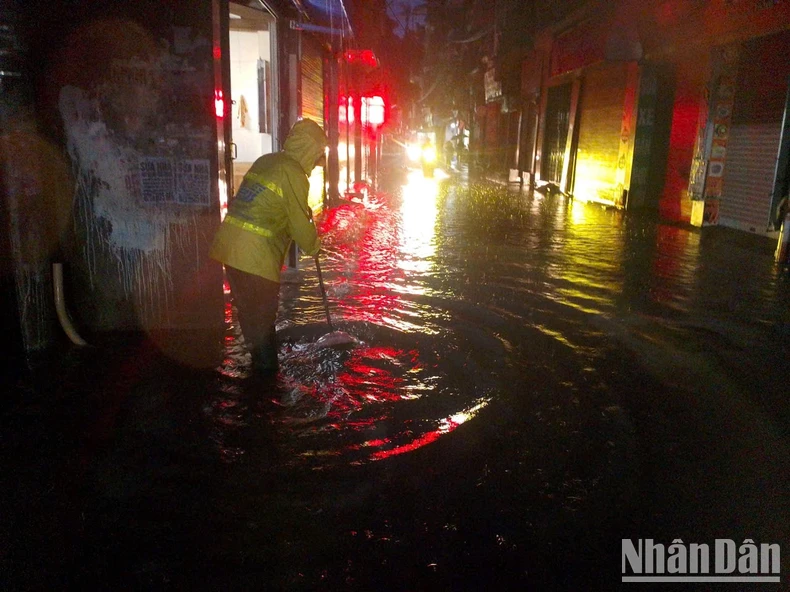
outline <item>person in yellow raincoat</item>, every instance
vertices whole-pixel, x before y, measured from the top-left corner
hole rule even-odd
[[[275,324],[279,301],[280,273],[292,240],[308,255],[316,256],[321,246],[308,204],[309,176],[313,169],[324,162],[327,139],[321,127],[312,120],[304,119],[295,123],[287,137],[282,151],[265,155],[257,159],[245,176],[214,239],[210,252],[212,258],[224,264],[245,342],[251,354],[253,369],[256,373],[272,374],[278,370],[277,346]]]

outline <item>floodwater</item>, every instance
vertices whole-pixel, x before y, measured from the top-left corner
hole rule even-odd
[[[281,371],[275,385],[249,378],[249,363],[229,299],[226,307],[227,329],[218,367],[200,371],[175,363],[145,343],[127,342],[89,358],[73,350],[59,362],[59,375],[18,382],[31,396],[4,417],[4,497],[0,557],[10,588],[158,588],[312,590],[614,590],[621,584],[621,538],[712,544],[716,538],[790,545],[789,421],[790,282],[787,269],[773,263],[771,241],[724,229],[695,230],[568,199],[441,175],[429,180],[411,171],[387,185],[385,191],[328,211],[321,220],[322,268],[332,325],[360,341],[353,347],[318,348],[315,341],[330,331],[313,262],[307,257],[284,275],[279,322]]]

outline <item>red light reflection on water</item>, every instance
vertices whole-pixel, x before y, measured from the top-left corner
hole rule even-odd
[[[385,450],[380,450],[370,455],[371,460],[381,460],[405,453],[410,452],[436,441],[442,436],[451,433],[461,425],[473,417],[484,407],[488,404],[489,400],[485,399],[467,411],[455,414],[440,421],[437,429],[427,432],[407,443]],[[389,439],[366,443],[367,446],[384,446],[390,443]]]
[[[385,208],[365,207],[360,204],[351,204],[328,210],[318,223],[319,234],[332,244],[332,250],[339,261],[354,262],[353,284],[340,277],[334,280],[335,291],[343,293],[348,296],[335,302],[346,320],[394,327],[403,330],[407,328],[393,316],[393,312],[402,307],[400,295],[391,287],[404,283],[403,272],[391,263],[399,257],[400,238],[396,227],[390,218],[393,213]]]
[[[414,397],[406,386],[406,380],[403,375],[421,367],[416,361],[417,356],[416,352],[408,352],[390,347],[359,347],[351,352],[349,358],[344,362],[342,371],[337,374],[331,382],[327,383],[318,382],[311,385],[305,385],[305,394],[319,402],[331,402],[331,408],[327,411],[326,418],[331,420],[330,427],[347,432],[364,433],[388,417],[385,409],[380,416],[350,419],[351,414],[368,407],[394,402]]]
[[[226,326],[231,324],[234,318],[233,309],[232,305],[230,301],[226,301],[224,307],[224,319]]]
[[[435,430],[427,433],[407,444],[403,445],[387,450],[383,450],[373,453],[370,458],[373,460],[381,460],[386,458],[413,451],[432,442],[436,441],[439,437],[445,433],[439,430]]]
[[[372,402],[378,402],[398,400],[402,398],[398,393],[404,379],[396,376],[390,370],[370,364],[370,360],[399,360],[403,355],[402,351],[389,347],[371,347],[355,353],[344,366],[345,370],[337,376],[337,382],[350,393],[357,393],[362,399]]]
[[[689,273],[689,266],[695,265],[695,253],[697,253],[698,237],[686,229],[661,224],[657,229],[657,248],[652,263],[652,273],[650,277],[650,293],[655,302],[672,302],[681,299],[685,296],[683,289],[683,275]]]
[[[454,405],[452,393],[434,392],[436,377],[420,359],[419,350],[410,351],[388,346],[363,345],[350,351],[335,375],[329,378],[324,374],[310,375],[311,363],[295,360],[293,376],[297,378],[299,395],[290,412],[297,418],[308,417],[306,432],[318,440],[305,455],[314,461],[336,455],[338,440],[327,436],[327,429],[344,433],[342,449],[351,456],[352,463],[380,460],[418,449],[457,429],[489,401],[479,401],[474,407],[453,414],[453,406],[437,412],[435,404],[412,407],[419,417],[404,418],[399,404],[403,401],[418,399],[428,394],[440,405]],[[326,210],[316,222],[326,250],[327,263],[325,276],[335,313],[346,321],[371,327],[394,328],[399,334],[430,333],[430,311],[421,310],[412,297],[424,293],[423,276],[430,270],[413,267],[429,259],[433,253],[432,239],[436,216],[435,186],[432,191],[416,186],[395,209],[385,202],[353,203]],[[408,265],[394,264],[405,259]]]
[[[342,231],[348,228],[354,221],[357,217],[357,211],[360,206],[350,205],[343,205],[328,209],[323,211],[321,217],[318,221],[318,232],[319,236],[324,236],[331,232]]]

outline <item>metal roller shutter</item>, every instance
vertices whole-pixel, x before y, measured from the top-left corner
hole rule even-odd
[[[301,70],[302,80],[302,100],[301,111],[302,117],[312,119],[323,126],[324,120],[323,66],[320,53],[306,42],[302,48]]]
[[[723,192],[719,213],[719,224],[759,233],[765,232],[769,223],[776,162],[781,131],[781,120],[768,124],[732,124],[729,137],[723,183]]]
[[[734,92],[734,104],[727,144],[722,183],[722,195],[719,208],[719,224],[759,233],[766,233],[771,217],[771,208],[781,136],[790,64],[787,56],[790,51],[790,30],[774,35],[753,39],[742,46]]]
[[[617,172],[623,114],[626,79],[626,69],[621,63],[589,69],[584,75],[579,112],[578,143],[575,169],[574,196],[584,200],[615,204],[616,198]]]

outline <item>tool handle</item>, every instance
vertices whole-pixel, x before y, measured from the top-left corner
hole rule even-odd
[[[334,331],[334,329],[331,320],[326,292],[319,260],[319,256],[317,253],[314,257],[314,259],[318,276],[321,293],[327,321],[330,331]]]

